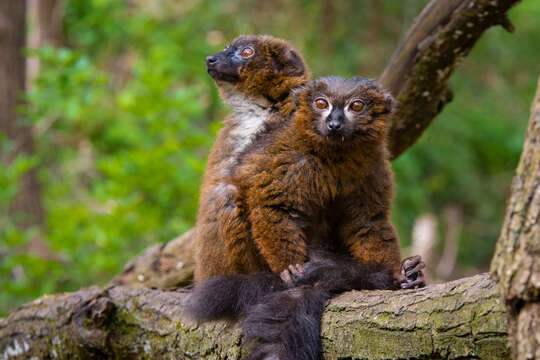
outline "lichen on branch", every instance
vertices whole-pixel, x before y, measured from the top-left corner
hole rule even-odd
[[[90,288],[67,294],[47,296],[27,304],[0,321],[0,358],[10,359],[17,358],[86,358],[95,357],[160,359],[167,358],[208,358],[223,359],[238,358],[242,349],[241,331],[232,324],[218,322],[197,326],[183,315],[184,304],[189,292],[184,290],[169,291],[111,286],[106,288]],[[328,303],[324,316],[322,332],[324,355],[326,359],[345,358],[389,359],[408,358],[436,358],[449,359],[499,354],[489,359],[507,359],[505,310],[495,284],[487,273],[472,277],[416,290],[388,291],[355,291],[344,294]]]

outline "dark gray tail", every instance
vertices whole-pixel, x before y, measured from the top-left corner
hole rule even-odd
[[[352,258],[334,254],[318,253],[317,260],[304,263],[304,270],[300,276],[293,277],[293,288],[269,294],[264,297],[256,304],[248,308],[242,326],[245,339],[251,350],[248,360],[270,359],[289,360],[316,360],[320,358],[320,332],[322,315],[326,301],[343,292],[351,290],[386,289],[397,289],[391,270],[376,264],[367,265],[358,263]]]
[[[245,318],[242,322],[242,326],[245,342],[248,346],[250,353],[247,359],[251,360],[268,359],[293,360],[309,360],[318,359],[320,348],[320,325],[325,302],[332,296],[328,292],[311,286],[302,286],[270,294],[262,299],[261,302],[250,307]]]
[[[261,298],[270,293],[284,289],[285,287],[278,275],[271,273],[259,273],[251,275],[227,275],[214,278],[205,281],[195,287],[187,302],[186,307],[187,315],[197,322],[203,322],[221,319],[236,319],[243,315],[248,307],[260,301]]]
[[[227,275],[208,280],[195,287],[187,305],[188,314],[199,322],[221,319],[232,319],[243,318],[241,323],[245,341],[250,351],[248,359],[253,360],[263,359],[290,360],[318,360],[320,355],[320,335],[321,319],[326,301],[336,295],[349,290],[380,289],[394,289],[398,288],[389,269],[376,265],[359,264],[354,259],[333,254],[317,253],[312,261],[306,263],[302,272],[292,277],[292,284],[289,289],[276,273],[260,273],[252,275]]]

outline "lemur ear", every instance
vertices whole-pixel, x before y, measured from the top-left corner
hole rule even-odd
[[[385,92],[383,96],[383,98],[384,108],[387,113],[391,113],[394,109],[396,105],[396,102],[394,98],[390,92]]]
[[[287,49],[281,53],[274,54],[274,59],[276,72],[277,72],[284,76],[295,76],[302,75],[305,71],[305,66],[301,57],[295,50],[291,49]]]

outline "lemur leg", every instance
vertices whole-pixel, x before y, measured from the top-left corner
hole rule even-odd
[[[343,226],[343,231],[342,235],[344,244],[355,259],[361,263],[369,264],[370,263],[377,263],[385,266],[393,270],[397,276],[401,271],[400,265],[401,261],[400,249],[396,231],[390,222],[386,220],[380,220],[375,222],[371,221],[366,222],[357,220],[353,220]]]
[[[370,209],[371,211],[356,205],[351,204],[348,209],[348,214],[343,220],[339,228],[341,236],[345,245],[349,250],[352,256],[361,263],[378,263],[393,269],[394,277],[398,286],[405,289],[425,286],[425,280],[422,271],[425,265],[420,256],[414,256],[401,261],[399,242],[395,229],[387,217],[385,212],[378,209]]]
[[[259,269],[256,247],[252,240],[249,222],[244,209],[242,202],[239,198],[237,188],[233,185],[229,184],[227,187],[226,202],[217,215],[218,237],[222,239],[225,245],[226,256],[224,260],[228,262],[227,267],[230,273],[251,273]]]
[[[232,200],[232,193],[229,191],[236,188],[223,183],[214,183],[207,185],[207,191],[201,194],[200,205],[196,229],[195,255],[196,259],[195,276],[195,280],[197,283],[212,277],[229,273],[229,264],[227,258],[227,250],[222,235],[220,218],[224,219],[222,212],[230,212],[230,204]]]

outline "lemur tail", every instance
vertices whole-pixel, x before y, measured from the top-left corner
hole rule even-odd
[[[247,359],[251,360],[268,359],[293,360],[307,360],[318,359],[320,344],[320,331],[321,319],[325,302],[332,296],[329,292],[309,286],[298,287],[270,294],[263,298],[261,302],[250,307],[245,318],[242,322],[242,327],[245,341],[251,351]]]
[[[186,309],[186,314],[194,320],[200,323],[213,320],[226,319],[234,320],[245,314],[246,309],[250,306],[258,302],[264,296],[272,292],[285,289],[285,286],[278,275],[271,273],[258,273],[251,275],[227,275],[221,276],[207,280],[196,286],[187,300]]]
[[[314,260],[304,264],[303,271],[292,276],[292,284],[287,284],[275,273],[261,273],[250,275],[227,275],[207,280],[195,287],[187,303],[188,314],[196,321],[201,322],[222,319],[235,319],[242,318],[241,324],[245,341],[250,351],[247,359],[252,360],[264,359],[295,360],[315,360],[319,359],[321,318],[326,301],[336,295],[348,290],[379,289],[397,289],[391,270],[380,266],[360,264],[351,258],[324,253],[313,255]]]
[[[320,356],[320,339],[321,319],[326,301],[343,292],[351,290],[378,289],[397,289],[391,270],[380,266],[360,264],[348,257],[337,256],[333,254],[322,257],[304,264],[304,270],[300,277],[293,280],[296,287],[281,291],[271,293],[265,296],[256,304],[249,307],[246,311],[246,316],[242,322],[243,333],[247,344],[252,348],[248,360],[266,359],[295,360],[317,360]]]

